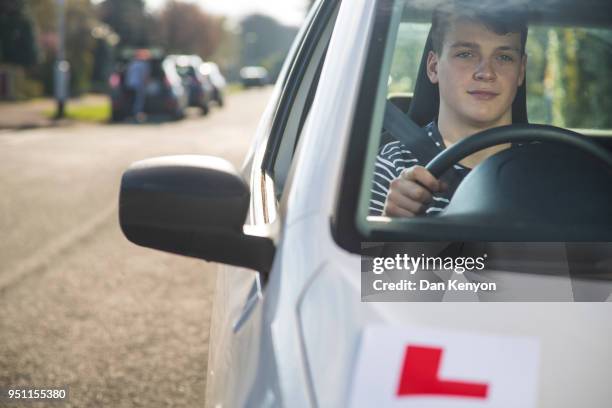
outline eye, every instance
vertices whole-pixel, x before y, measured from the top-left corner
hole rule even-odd
[[[456,54],[456,57],[461,58],[469,58],[473,56],[472,52],[468,51],[463,51]]]
[[[515,59],[511,56],[506,54],[501,54],[503,55],[498,56],[498,59],[503,62],[513,62],[514,60]]]

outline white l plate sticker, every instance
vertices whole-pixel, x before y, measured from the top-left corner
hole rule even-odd
[[[539,344],[536,339],[523,337],[503,336],[418,328],[372,326],[365,329],[362,337],[356,369],[351,388],[350,407],[455,408],[525,408],[536,407],[539,360]]]

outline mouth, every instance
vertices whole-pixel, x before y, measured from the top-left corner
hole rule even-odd
[[[468,91],[467,93],[479,100],[490,100],[494,98],[499,95],[498,93],[491,91],[477,90],[473,90],[475,91]]]

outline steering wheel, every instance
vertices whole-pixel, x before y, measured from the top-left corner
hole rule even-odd
[[[440,178],[451,166],[466,157],[485,148],[505,143],[526,143],[520,147],[503,150],[489,157],[468,173],[458,186],[446,208],[425,222],[419,233],[426,231],[434,236],[460,237],[465,240],[522,240],[569,241],[612,241],[612,156],[603,148],[578,133],[547,125],[524,125],[520,124],[495,128],[484,131],[463,140],[437,155],[426,167],[436,178]]]
[[[602,148],[582,135],[569,130],[547,125],[517,124],[489,129],[478,133],[459,142],[440,153],[429,162],[426,167],[434,177],[438,178],[453,165],[474,153],[489,147],[505,143],[548,142],[565,144],[583,151],[600,160],[612,170],[612,155]]]

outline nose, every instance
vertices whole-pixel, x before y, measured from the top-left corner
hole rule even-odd
[[[478,65],[474,73],[474,79],[482,81],[492,81],[496,79],[496,74],[493,65],[489,59],[483,58]]]

